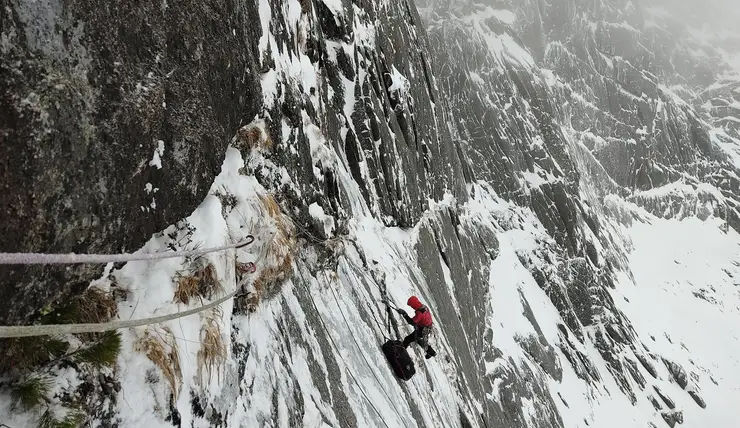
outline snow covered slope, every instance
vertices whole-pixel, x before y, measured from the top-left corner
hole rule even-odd
[[[630,1],[468,1],[259,0],[252,20],[262,28],[256,52],[262,94],[256,116],[247,118],[232,140],[206,198],[187,219],[152,237],[143,249],[230,242],[252,232],[258,239],[252,247],[208,258],[225,293],[244,288],[237,299],[214,311],[153,327],[126,331],[115,375],[122,385],[90,419],[91,426],[204,427],[595,427],[734,427],[740,377],[740,243],[738,134],[732,123],[737,92],[726,57],[696,36],[669,37],[684,25],[664,9],[646,8]],[[193,260],[108,266],[99,286],[127,289],[119,303],[119,317],[146,317],[200,304],[177,302],[176,278]],[[418,372],[408,383],[395,378],[379,347],[389,337],[400,338],[411,331],[382,300],[403,306],[411,293],[430,306],[435,320],[436,357],[425,361],[421,348],[410,347]],[[10,426],[28,426],[39,415],[9,411],[9,400],[1,400],[0,410]],[[160,341],[169,358],[164,366],[147,357],[147,337]],[[74,373],[59,369],[68,383],[56,395],[80,390]],[[204,351],[222,344],[224,357],[204,366]],[[255,260],[258,272],[246,276],[238,267]]]

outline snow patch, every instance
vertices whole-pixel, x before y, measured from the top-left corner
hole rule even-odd
[[[480,75],[476,73],[471,71],[469,73],[471,80],[477,84],[482,87],[485,87],[485,82],[484,80]]]
[[[700,391],[700,395],[713,411],[704,411],[676,384],[660,385],[684,412],[684,426],[692,427],[711,426],[732,426],[736,418],[736,403],[740,398],[736,386],[740,381],[740,310],[740,297],[737,292],[737,279],[740,275],[737,261],[740,257],[740,237],[732,228],[725,234],[718,219],[703,222],[695,218],[688,218],[682,221],[655,219],[649,224],[637,223],[624,233],[629,234],[634,245],[630,260],[634,281],[623,275],[619,285],[612,293],[621,310],[628,316],[640,337],[654,338],[648,342],[652,352],[667,356],[686,369]],[[663,369],[664,376],[669,377],[668,373]]]
[[[162,169],[162,163],[161,158],[164,154],[165,144],[163,140],[157,140],[157,146],[154,151],[152,159],[149,163],[150,166],[154,166],[158,169]]]
[[[324,210],[318,203],[314,202],[315,203],[310,204],[308,209],[311,216],[319,222],[319,224],[323,226],[324,236],[332,236],[335,228],[335,224],[334,219],[332,216],[325,214]]]
[[[329,9],[335,16],[344,16],[344,11],[342,3],[342,0],[321,0]]]
[[[391,81],[392,82],[389,88],[388,87],[389,91],[397,91],[397,97],[399,102],[403,102],[408,94],[411,86],[409,80],[393,65],[390,73]]]

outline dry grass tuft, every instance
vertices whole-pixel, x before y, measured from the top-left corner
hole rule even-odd
[[[205,323],[201,329],[201,347],[197,354],[199,379],[202,385],[204,378],[203,369],[205,369],[210,378],[215,368],[218,372],[226,359],[227,350],[218,320],[221,316],[221,311],[216,309],[206,318]]]
[[[282,211],[279,205],[276,200],[272,195],[267,194],[265,195],[259,195],[259,199],[263,209],[264,213],[271,218],[275,220],[282,216]]]
[[[188,275],[180,276],[177,280],[176,288],[173,300],[177,303],[189,304],[191,300],[197,297],[210,299],[216,294],[223,291],[223,286],[219,280],[214,266],[210,262],[206,266]]]
[[[95,287],[90,287],[82,295],[77,298],[78,312],[78,317],[77,322],[86,323],[99,323],[108,322],[118,314],[118,306],[112,294]]]
[[[197,278],[193,276],[182,276],[177,281],[177,285],[174,296],[174,302],[179,303],[189,304],[191,298],[198,296],[199,282]]]
[[[273,142],[269,134],[266,130],[264,121],[260,120],[258,121],[254,121],[240,128],[237,132],[234,140],[236,147],[245,148],[251,150],[255,148],[260,149],[265,149],[270,150],[273,146]]]
[[[253,283],[253,291],[247,299],[247,309],[253,313],[262,298],[268,297],[276,292],[281,284],[292,275],[293,259],[297,246],[295,228],[290,218],[283,214],[281,209],[276,200],[270,195],[263,195],[259,197],[263,215],[270,220],[275,230],[275,234],[265,249],[260,271]]]
[[[66,305],[55,309],[43,315],[40,319],[41,324],[60,324],[83,323],[101,323],[108,322],[118,314],[118,307],[113,295],[96,287],[90,287],[80,295],[75,297]]]
[[[160,369],[165,377],[168,380],[173,396],[177,399],[179,388],[182,382],[182,374],[179,353],[175,338],[171,330],[167,327],[161,327],[151,326],[146,328],[143,335],[136,342],[134,348],[137,352],[144,352],[149,359]]]

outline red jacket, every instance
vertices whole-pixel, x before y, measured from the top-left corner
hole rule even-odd
[[[427,307],[422,304],[421,303],[416,296],[411,296],[408,300],[407,304],[412,307],[415,311],[415,315],[412,319],[406,316],[408,322],[413,325],[417,327],[431,327],[433,322],[431,314]]]

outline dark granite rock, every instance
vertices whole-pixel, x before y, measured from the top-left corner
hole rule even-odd
[[[685,369],[678,364],[674,362],[669,360],[664,357],[662,360],[671,375],[672,379],[683,389],[686,389],[688,382],[688,378]]]
[[[682,424],[684,419],[683,418],[683,411],[670,410],[672,411],[661,412],[662,417],[666,423],[670,428],[674,428],[678,424]]]
[[[202,201],[221,165],[226,145],[245,118],[250,119],[261,109],[256,44],[261,29],[250,22],[258,14],[252,2],[205,3],[191,0],[165,7],[161,1],[138,2],[45,1],[32,3],[14,0],[4,5],[0,14],[3,41],[0,75],[0,187],[1,236],[0,252],[73,252],[112,253],[137,250],[151,235],[189,214]],[[44,267],[1,266],[0,271],[0,298],[7,303],[0,308],[0,324],[26,321],[41,307],[80,291],[103,271],[100,266]],[[144,189],[147,183],[160,190],[149,195]]]
[[[699,395],[697,391],[693,390],[688,390],[687,392],[696,403],[697,405],[703,409],[707,407],[706,403],[703,398]]]

